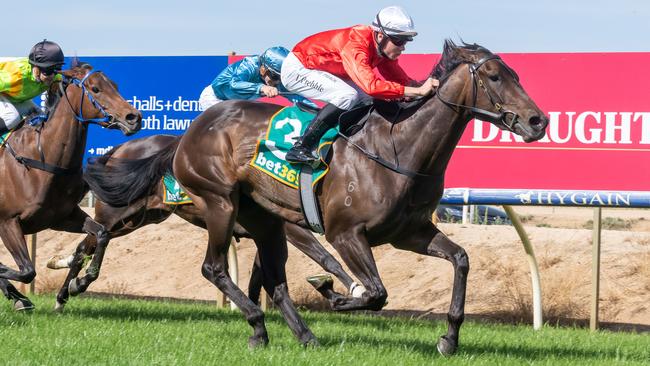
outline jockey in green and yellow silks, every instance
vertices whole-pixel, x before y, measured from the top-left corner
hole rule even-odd
[[[64,56],[62,50],[56,43],[45,40],[33,46],[28,57],[11,59],[0,62],[0,135],[17,126],[24,116],[40,108],[31,100],[35,97],[48,90],[52,83],[61,79],[61,75],[57,73],[64,63]]]

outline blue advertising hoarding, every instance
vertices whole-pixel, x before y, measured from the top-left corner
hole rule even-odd
[[[108,130],[95,125],[90,125],[84,162],[90,157],[102,155],[115,146],[131,139],[158,134],[172,134],[176,135],[184,133],[193,119],[197,117],[201,111],[198,105],[198,99],[203,89],[227,66],[228,56],[163,56],[159,57],[80,57],[81,61],[91,64],[95,70],[101,70],[117,84],[120,94],[143,114],[142,130],[133,136],[125,136],[118,130]]]

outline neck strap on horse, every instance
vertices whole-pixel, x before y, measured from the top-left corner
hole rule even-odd
[[[41,170],[57,175],[74,175],[79,173],[83,170],[81,166],[74,168],[65,168],[49,164],[44,161],[44,157],[41,153],[42,160],[36,160],[22,156],[18,155],[8,142],[5,145],[7,149],[18,162],[22,164],[28,169],[33,168]]]

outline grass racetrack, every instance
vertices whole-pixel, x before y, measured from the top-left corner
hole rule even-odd
[[[444,358],[436,352],[436,341],[446,330],[445,322],[397,318],[386,318],[366,315],[300,312],[322,345],[317,348],[304,348],[298,344],[277,311],[267,313],[266,321],[270,340],[269,347],[249,351],[247,341],[252,332],[240,312],[219,309],[209,304],[97,298],[73,298],[62,315],[52,311],[54,296],[31,296],[37,307],[32,313],[15,313],[9,301],[0,306],[0,335],[2,342],[0,365],[134,365],[325,365],[422,365],[429,364],[514,365],[529,364],[560,365],[583,365],[648,364],[650,357],[650,337],[648,333],[591,332],[587,329],[546,327],[540,331],[533,331],[530,325],[520,326],[466,322],[461,329],[461,344],[455,357]]]

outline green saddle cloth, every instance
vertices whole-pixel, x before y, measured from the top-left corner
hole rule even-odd
[[[163,203],[170,205],[176,205],[191,204],[193,203],[191,199],[179,184],[174,176],[170,174],[165,174],[162,179],[164,187],[163,198]]]
[[[250,165],[286,185],[297,189],[299,185],[300,164],[295,165],[287,162],[285,158],[287,152],[304,132],[315,115],[304,111],[295,106],[290,106],[282,109],[271,117],[265,138],[259,141]],[[318,149],[319,153],[330,147],[338,133],[338,127],[329,130],[320,141]],[[329,167],[322,159],[319,165],[313,172],[313,187],[329,171]]]
[[[0,136],[0,147],[4,146],[5,143],[13,131],[10,131],[5,133]]]

